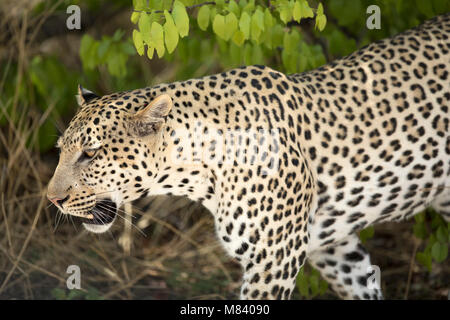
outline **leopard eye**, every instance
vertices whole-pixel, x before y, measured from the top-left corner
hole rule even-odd
[[[91,158],[95,156],[97,150],[86,150],[85,152],[84,150],[84,154],[87,158]]]
[[[78,160],[78,162],[84,162],[84,161],[93,159],[99,149],[86,149],[88,150],[84,150]]]

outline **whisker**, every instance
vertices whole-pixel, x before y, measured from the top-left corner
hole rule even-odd
[[[102,224],[106,224],[106,219],[105,221],[106,216],[100,211],[94,208],[92,211],[98,215],[96,216],[100,221]]]
[[[137,218],[137,217],[119,208],[117,208],[105,203],[98,202],[97,204],[102,206],[103,207],[108,208],[114,210],[118,210],[118,211],[123,213],[127,215],[132,217],[133,218]]]
[[[118,191],[117,189],[115,190],[106,191],[92,194],[95,196],[100,195],[107,193],[110,193]]]
[[[118,216],[125,221],[130,223],[133,227],[143,235],[146,236],[146,235],[138,226],[133,223],[132,219],[128,219],[117,212],[116,212],[111,209],[106,207],[102,207],[102,208],[111,213],[117,214],[117,216]],[[104,213],[98,213],[103,216],[104,216]],[[96,210],[95,208],[96,212],[98,212],[97,208]],[[98,205],[100,206],[100,202]]]
[[[61,222],[63,215],[63,214],[58,208],[57,215],[55,221],[55,226],[53,232],[54,233],[56,233],[58,227],[60,222]]]
[[[127,212],[122,209],[121,209],[118,207],[114,207],[106,203],[99,202],[98,205],[102,205],[100,206],[114,210],[116,210],[123,213],[128,216],[131,216],[133,218],[137,218],[137,216],[134,216],[134,215]]]
[[[73,220],[73,217],[70,215],[68,215],[68,221],[69,219],[74,228],[77,233],[78,231]]]

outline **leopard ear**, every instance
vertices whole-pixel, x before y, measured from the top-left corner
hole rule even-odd
[[[172,100],[168,94],[164,94],[157,97],[150,103],[142,109],[137,112],[134,117],[137,118],[165,118],[171,110],[172,106]]]
[[[78,85],[78,95],[76,95],[77,103],[78,101],[79,106],[81,106],[87,103],[93,99],[96,98],[100,97],[91,91],[84,88],[80,85]]]
[[[142,109],[137,112],[132,118],[130,127],[134,134],[141,136],[146,136],[158,132],[162,125],[164,124],[166,116],[168,115],[172,107],[172,100],[169,95],[163,94],[154,99],[153,101]]]

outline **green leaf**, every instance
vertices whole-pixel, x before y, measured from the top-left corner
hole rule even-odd
[[[88,289],[88,293],[86,295],[86,299],[89,300],[102,300],[102,298],[99,293],[98,290],[92,287]]]
[[[317,270],[313,269],[309,278],[310,287],[312,296],[316,296],[319,294],[319,290],[320,276]]]
[[[224,22],[226,26],[225,31],[226,39],[224,40],[229,40],[234,34],[237,31],[238,27],[238,21],[234,13],[230,12],[229,14],[225,16],[225,18]]]
[[[251,37],[253,41],[259,42],[259,38],[261,34],[264,29],[264,13],[260,10],[258,10],[252,15],[251,20]]]
[[[245,39],[245,36],[243,32],[239,30],[235,32],[232,38],[232,40],[236,45],[240,47],[244,43]]]
[[[429,238],[428,239],[427,245],[427,249],[429,248],[431,251],[431,247],[435,244],[434,243],[438,242],[438,241],[435,235],[434,234],[430,234]]]
[[[283,44],[283,38],[285,33],[283,28],[280,24],[276,24],[271,31],[272,31],[272,43],[274,47],[281,47]]]
[[[316,21],[315,26],[319,31],[323,31],[323,30],[325,27],[327,20],[326,16],[323,14],[316,16]]]
[[[446,228],[443,226],[439,226],[439,227],[436,233],[437,240],[443,243],[446,243],[448,238],[449,232],[448,234],[447,228]]]
[[[416,256],[417,261],[428,269],[429,272],[431,272],[432,266],[432,258],[431,254],[428,254],[424,252],[418,252]]]
[[[302,13],[302,17],[307,18],[313,18],[314,16],[313,10],[310,7],[307,1],[305,0],[299,0],[301,1]],[[358,13],[359,15],[359,12]]]
[[[111,49],[107,57],[107,59],[106,63],[110,74],[117,77],[123,77],[125,76],[127,71],[126,69],[127,55],[119,50],[119,45],[120,44],[116,43],[111,47]]]
[[[424,224],[425,223],[415,223],[413,227],[413,232],[416,237],[421,239],[425,239],[427,234],[426,228]]]
[[[250,15],[246,12],[243,12],[240,18],[239,24],[239,28],[243,33],[245,37],[245,39],[249,39],[250,37],[250,29],[251,19]]]
[[[329,51],[333,56],[338,57],[347,55],[356,50],[356,43],[355,39],[348,38],[344,33],[337,29],[334,29],[329,36]]]
[[[122,51],[128,55],[134,55],[136,52],[133,46],[129,40],[128,38],[126,42],[122,42],[120,43],[121,51]]]
[[[163,27],[158,23],[153,21],[151,29],[151,33],[152,43],[153,43],[156,50],[159,58],[163,57],[165,52],[164,41],[164,32]]]
[[[274,20],[272,15],[269,9],[267,7],[264,12],[264,25],[266,30],[268,30],[272,27],[274,26]]]
[[[133,0],[133,6],[135,10],[137,10],[141,11],[146,9],[146,5],[147,1],[145,0]]]
[[[248,43],[247,43],[244,48],[244,63],[247,65],[251,65],[252,57],[252,45]]]
[[[200,29],[204,31],[208,28],[209,23],[210,19],[210,11],[209,6],[205,5],[199,9],[197,17],[197,21]]]
[[[268,49],[272,50],[273,48],[273,42],[272,44],[273,36],[273,32],[271,28],[267,28],[266,30],[267,31],[263,33],[263,37],[261,40],[261,41]]]
[[[309,285],[308,278],[304,273],[304,267],[302,267],[299,272],[297,276],[297,287],[300,293],[303,297],[309,298]]]
[[[432,247],[431,252],[432,256],[436,262],[442,262],[447,258],[448,254],[448,248],[447,244],[438,242],[436,242]]]
[[[241,64],[241,49],[237,46],[232,43],[231,43],[229,47],[229,57],[231,61],[231,65],[233,66],[237,66]],[[242,31],[238,31],[236,32],[240,32]]]
[[[298,72],[301,72],[306,71],[307,65],[308,67],[308,57],[307,57],[304,55],[300,54],[299,56],[298,67]]]
[[[296,1],[293,8],[293,14],[292,12],[293,19],[299,23],[302,17],[302,7],[300,1]]]
[[[416,222],[421,222],[422,224],[425,220],[425,212],[422,212],[414,216],[414,218]]]
[[[240,16],[240,10],[239,5],[235,2],[237,1],[231,0],[228,5],[228,11],[233,13],[237,16],[236,17]]]
[[[210,10],[210,23],[212,24],[217,13],[217,9],[215,7],[211,7]]]
[[[362,230],[361,229],[359,236],[362,243],[364,244],[368,239],[373,238],[374,234],[374,228],[375,227],[371,226],[366,228]]]
[[[166,10],[165,9],[164,13],[166,20],[166,21],[164,25],[164,39],[166,46],[167,50],[169,54],[173,52],[177,46],[179,38],[179,34],[172,17],[170,13]]]
[[[325,27],[327,20],[326,16],[324,14],[322,3],[319,3],[317,10],[315,28],[317,28],[320,32],[321,30],[322,32]]]
[[[80,290],[76,289],[71,289],[73,290],[70,290],[68,295],[67,296],[67,300],[72,300],[80,297],[83,296],[84,292]]]
[[[264,64],[264,58],[261,46],[257,45],[254,45],[252,49],[252,53],[251,64],[255,64],[262,65]]]
[[[80,56],[83,63],[83,67],[86,69],[93,69],[97,66],[98,62],[97,55],[99,44],[99,42],[93,39],[90,35],[87,34],[82,36],[80,47]]]
[[[135,24],[139,21],[140,15],[142,13],[138,12],[133,12],[131,16],[131,21],[134,25]]]
[[[284,36],[283,42],[284,50],[286,50],[289,54],[298,52],[298,47],[300,43],[300,36],[297,30],[295,29],[291,29],[293,30],[289,33],[285,33]]]
[[[289,53],[287,50],[283,50],[282,53],[282,61],[284,66],[289,73],[296,73],[298,69],[298,65],[301,61],[299,58],[299,53],[294,51],[294,52]]]
[[[259,8],[255,11],[255,12],[252,17],[252,21],[253,19],[261,31],[264,31],[264,19],[265,19],[263,11]]]
[[[155,48],[152,46],[148,46],[147,53],[147,55],[149,59],[153,59],[154,52]]]
[[[280,8],[280,17],[281,21],[283,21],[286,25],[290,20],[291,22],[292,17],[292,13],[293,13],[290,7],[288,6],[282,6],[284,7]]]
[[[328,289],[328,282],[322,279],[320,280],[319,289],[319,295],[321,295],[325,294]]]
[[[178,0],[175,0],[173,8],[172,15],[179,33],[182,38],[188,35],[189,31],[189,18],[185,7],[183,3]]]
[[[249,0],[247,4],[246,1],[242,1],[242,3],[241,8],[243,5],[243,11],[250,13],[254,11],[255,7],[255,1],[253,0]]]
[[[112,38],[112,41],[116,42],[120,40],[124,34],[125,32],[121,29],[117,29],[114,34]]]
[[[214,18],[213,25],[213,31],[221,38],[225,40],[227,40],[227,33],[225,27],[225,17],[219,14]]]
[[[433,230],[439,228],[439,226],[445,225],[445,222],[441,215],[435,212],[436,211],[427,210],[427,215],[428,213],[431,217],[431,226]]]
[[[98,55],[99,61],[100,63],[104,63],[108,53],[110,46],[112,42],[111,39],[105,39],[99,43],[98,50]]]
[[[51,293],[54,298],[58,300],[65,300],[66,298],[66,294],[65,290],[59,288],[55,288],[51,290]]]
[[[317,10],[316,15],[320,15],[324,14],[324,11],[322,3],[319,3]]]
[[[133,30],[132,39],[133,37],[133,43],[139,55],[142,56],[144,53],[144,44],[141,33],[139,31],[135,30]]]
[[[152,41],[151,32],[151,19],[149,14],[143,13],[140,17],[138,25],[139,26],[139,30],[141,34],[143,40],[148,46],[153,45]]]

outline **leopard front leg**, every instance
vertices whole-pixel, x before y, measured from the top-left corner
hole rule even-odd
[[[244,209],[239,206],[232,212],[227,213],[216,220],[216,227],[218,235],[228,253],[242,264],[243,272],[243,283],[241,289],[241,299],[289,299],[295,287],[297,273],[305,261],[308,241],[307,220],[309,207],[305,202],[301,205],[273,205],[273,210],[268,214],[260,209],[266,204],[262,199],[258,209],[248,207]]]
[[[273,252],[262,249],[257,255],[258,258],[241,261],[244,271],[243,282],[240,297],[242,299],[289,299],[296,285],[296,277],[299,270],[304,263],[306,254],[304,245],[300,250],[285,249],[281,246]],[[261,260],[258,265],[258,260]],[[281,242],[286,245],[284,241]]]
[[[300,150],[289,159],[288,153],[282,153],[284,161],[280,161],[278,170],[263,174],[261,169],[256,170],[256,174],[251,170],[240,170],[246,179],[244,184],[237,184],[239,177],[223,179],[216,190],[216,194],[220,200],[215,215],[215,223],[218,236],[228,253],[242,264],[243,272],[243,283],[241,289],[241,299],[289,299],[296,283],[296,277],[306,258],[309,239],[308,221],[310,216],[317,208],[317,199],[316,180],[313,172],[308,164],[307,159],[301,156]]]
[[[377,278],[372,276],[375,270],[371,264],[369,254],[362,245],[359,238],[355,233],[346,237],[339,242],[328,247],[318,249],[310,253],[308,257],[308,261],[321,272],[322,276],[329,282],[333,290],[343,299],[383,299],[380,284],[376,282]]]

